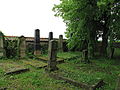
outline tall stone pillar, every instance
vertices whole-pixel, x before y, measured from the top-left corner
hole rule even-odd
[[[34,44],[34,55],[40,55],[41,54],[40,49],[40,31],[41,30],[37,29],[35,31]]]
[[[4,42],[4,36],[2,32],[0,30],[0,57],[3,57],[7,55],[5,55]]]
[[[59,35],[58,47],[59,51],[59,52],[63,52],[63,35]]]
[[[22,36],[18,39],[20,39],[19,46],[20,54],[20,58],[22,58],[26,57],[26,40],[24,36]]]
[[[49,39],[48,37],[49,41],[52,40],[53,40],[53,32],[49,32]]]
[[[46,70],[49,71],[53,71],[58,70],[57,65],[56,67],[57,61],[56,63],[57,57],[57,50],[56,41],[52,40],[49,42],[48,56],[48,66]]]

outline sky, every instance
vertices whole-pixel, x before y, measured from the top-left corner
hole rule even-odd
[[[40,29],[40,37],[43,38],[47,38],[49,33],[50,32],[52,31],[55,38],[58,38],[61,33],[65,39],[65,37],[64,33],[66,28],[65,24],[61,18],[57,17],[54,16],[55,13],[52,10],[54,4],[58,4],[61,2],[58,0],[0,0],[0,30],[7,36],[19,36],[24,35],[26,37],[34,37],[34,33],[35,29]]]

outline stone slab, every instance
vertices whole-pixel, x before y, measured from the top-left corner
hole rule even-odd
[[[48,58],[46,57],[39,57],[38,59],[47,63],[48,62]],[[64,59],[58,58],[57,59],[57,63],[63,63],[64,61]]]
[[[47,63],[41,62],[42,61],[32,60],[22,60],[23,63],[29,65],[30,65],[36,68],[43,68],[47,66]]]
[[[78,87],[83,88],[83,90],[95,90],[103,86],[104,84],[105,86],[105,82],[102,80],[101,80],[97,83],[94,85],[89,85],[82,82],[78,82],[74,80],[68,79],[70,78],[63,77],[57,74],[49,74],[50,76],[56,79],[60,80],[64,80],[66,82]]]
[[[68,78],[63,77],[56,74],[50,74],[50,76],[56,79],[60,80],[64,80],[66,82],[78,87],[83,88],[85,89],[83,90],[92,90],[91,86],[84,83],[78,82],[74,80],[72,80]]]
[[[18,62],[8,61],[4,61],[6,62],[1,62],[0,64],[0,68],[2,68],[4,72],[8,72],[12,70],[22,69],[26,68],[22,65],[17,63]]]
[[[29,71],[29,68],[17,68],[19,69],[13,68],[11,71],[5,72],[5,75],[18,74],[24,72]]]

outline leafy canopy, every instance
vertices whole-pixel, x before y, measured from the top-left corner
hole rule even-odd
[[[73,47],[80,48],[83,43],[84,40],[89,40],[94,38],[92,38],[90,37],[92,36],[95,38],[94,39],[98,39],[102,34],[103,29],[104,27],[102,26],[106,25],[109,30],[109,32],[108,34],[110,35],[112,34],[109,34],[114,32],[114,36],[118,38],[119,35],[120,37],[120,28],[119,30],[120,24],[120,15],[119,17],[120,11],[120,1],[118,0],[59,0],[62,2],[58,5],[56,5],[53,7],[53,11],[56,12],[55,16],[59,16],[62,17],[62,18],[66,24],[67,27],[66,32],[66,36],[68,39],[68,44],[69,48],[75,48]],[[104,18],[107,17],[107,19]]]

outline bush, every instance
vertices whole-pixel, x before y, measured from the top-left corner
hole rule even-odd
[[[18,44],[18,40],[6,40],[5,43],[6,57],[9,58],[18,58],[19,54],[18,56],[18,50],[19,48],[17,44]]]

